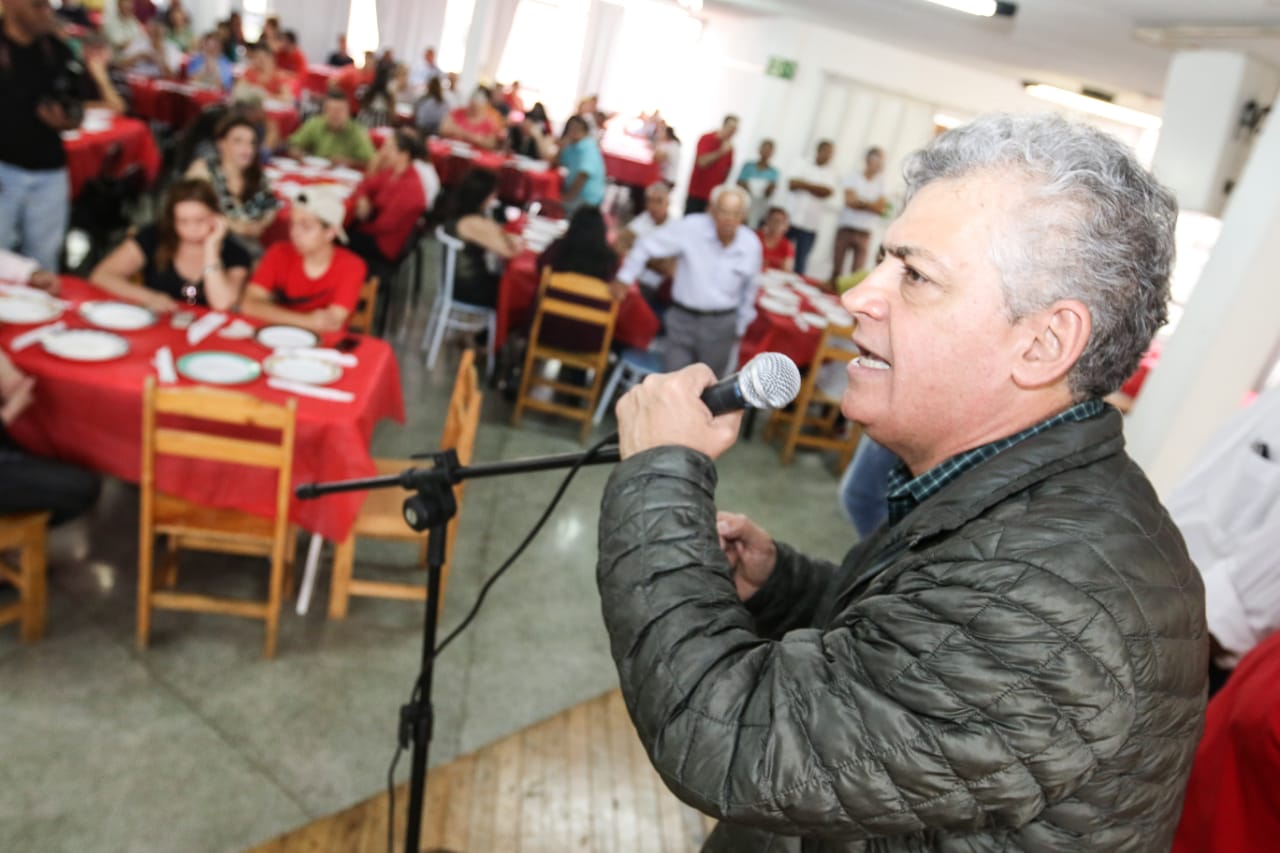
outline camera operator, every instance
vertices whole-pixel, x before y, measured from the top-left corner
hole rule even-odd
[[[0,118],[6,125],[0,136],[0,248],[18,249],[47,269],[56,270],[69,212],[69,192],[66,156],[59,133],[79,127],[84,101],[95,97],[96,88],[68,47],[54,35],[56,19],[49,0],[3,0],[4,15],[0,22]]]

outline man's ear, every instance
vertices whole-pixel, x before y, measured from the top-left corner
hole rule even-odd
[[[1025,332],[1013,367],[1012,378],[1019,387],[1030,389],[1050,386],[1063,381],[1082,354],[1089,340],[1092,326],[1089,309],[1079,300],[1062,300],[1019,321]]]

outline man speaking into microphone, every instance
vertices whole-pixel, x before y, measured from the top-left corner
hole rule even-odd
[[[705,365],[648,378],[617,405],[621,457],[601,502],[598,574],[603,611],[628,708],[651,760],[678,797],[720,820],[704,851],[1116,851],[1169,849],[1203,718],[1207,648],[1202,585],[1181,538],[1141,471],[1124,451],[1120,414],[1100,401],[1130,374],[1167,314],[1176,204],[1118,140],[1053,116],[990,116],[944,133],[906,163],[907,202],[883,240],[883,259],[843,301],[857,321],[844,413],[904,462],[890,477],[888,522],[835,565],[809,558],[742,516],[716,511],[714,460],[737,439],[739,414],[712,416],[698,396],[715,378]]]

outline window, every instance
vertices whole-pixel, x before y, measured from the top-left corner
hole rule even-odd
[[[365,51],[377,51],[380,41],[376,0],[351,0],[346,30],[348,54],[353,57],[358,65],[363,65]]]

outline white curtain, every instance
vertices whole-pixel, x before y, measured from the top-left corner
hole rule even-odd
[[[600,92],[619,36],[623,26],[625,11],[623,6],[597,0],[591,0],[583,46],[583,53],[578,82],[577,100]]]
[[[273,14],[280,16],[282,28],[296,31],[300,47],[310,63],[321,64],[335,48],[337,35],[346,32],[351,6],[351,0],[272,0],[269,7]]]
[[[433,47],[439,52],[439,46],[444,26],[446,0],[376,0],[376,5],[380,38],[380,49],[392,49],[398,61],[407,63],[410,67],[421,61],[426,48]]]
[[[479,70],[480,77],[490,81],[494,80],[514,22],[517,10],[522,0],[489,0],[487,5],[489,14],[487,33],[487,38],[483,43],[483,51],[480,59]],[[473,22],[473,26],[482,22]]]

